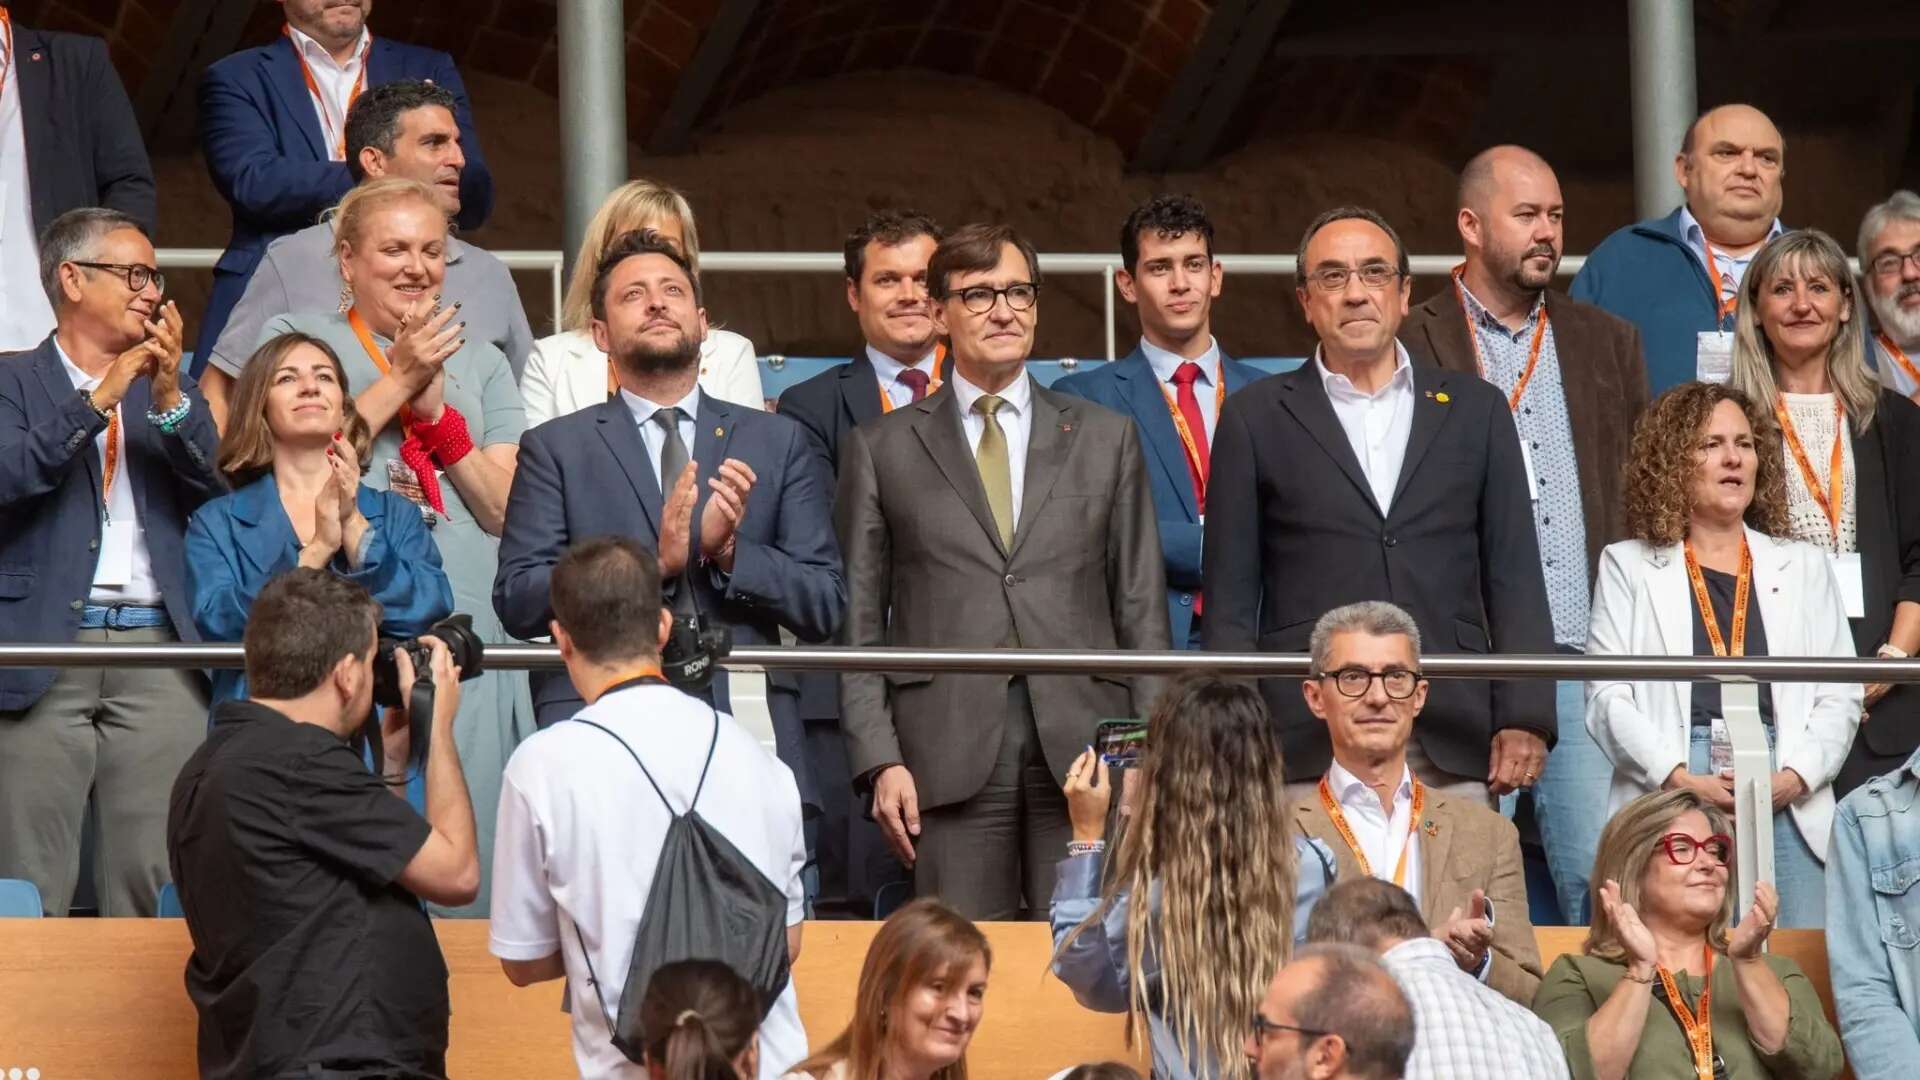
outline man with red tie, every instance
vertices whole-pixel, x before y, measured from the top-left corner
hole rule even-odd
[[[1224,399],[1262,375],[1258,370],[1229,358],[1211,335],[1210,308],[1222,291],[1223,269],[1212,250],[1214,229],[1201,204],[1191,196],[1162,194],[1133,209],[1122,226],[1120,244],[1124,267],[1114,275],[1122,296],[1136,307],[1143,336],[1128,357],[1056,380],[1054,390],[1086,398],[1132,417],[1145,451],[1164,559],[1172,642],[1178,647],[1199,649],[1202,629],[1201,558],[1211,441]]]

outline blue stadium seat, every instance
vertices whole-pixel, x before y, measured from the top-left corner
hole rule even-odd
[[[0,917],[40,918],[45,914],[38,888],[31,882],[19,879],[0,879]]]
[[[162,918],[184,918],[184,912],[179,899],[178,892],[175,885],[170,882],[162,886],[156,903],[156,916]]]

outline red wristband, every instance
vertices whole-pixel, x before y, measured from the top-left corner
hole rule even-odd
[[[474,449],[473,443],[464,416],[451,406],[446,406],[438,421],[430,424],[416,421],[410,430],[441,468],[450,468]]]

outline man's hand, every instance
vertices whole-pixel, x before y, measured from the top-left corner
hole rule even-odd
[[[747,500],[757,478],[752,469],[744,462],[730,458],[722,462],[716,476],[709,482],[712,493],[702,511],[701,530],[701,548],[703,557],[730,573],[733,568],[737,530],[744,519]]]
[[[1545,741],[1537,734],[1521,728],[1507,728],[1494,733],[1487,781],[1491,795],[1502,796],[1520,788],[1532,786],[1537,780],[1546,760],[1547,750]]]
[[[102,410],[110,410],[119,404],[133,383],[137,379],[150,373],[158,362],[158,345],[151,339],[145,339],[116,357],[91,393],[91,398],[95,407]]]
[[[1777,813],[1806,794],[1809,789],[1803,778],[1794,770],[1789,768],[1776,771],[1771,776],[1771,797],[1773,810]]]
[[[1668,776],[1662,786],[1667,790],[1685,788],[1695,792],[1725,812],[1732,813],[1735,809],[1732,776],[1727,774],[1713,775],[1692,774],[1683,767],[1677,766]]]
[[[919,806],[916,785],[908,769],[903,764],[885,766],[875,779],[872,808],[873,817],[880,824],[888,842],[905,867],[911,868],[917,859],[912,840],[920,834]]]
[[[168,300],[157,313],[156,318],[145,322],[149,342],[153,345],[154,362],[151,369],[153,412],[165,413],[178,405],[180,399],[179,370],[183,353],[184,330],[183,321],[174,302]]]
[[[1488,917],[1488,905],[1484,891],[1476,888],[1471,895],[1465,911],[1458,907],[1453,908],[1446,920],[1434,930],[1434,936],[1447,946],[1457,964],[1465,972],[1476,973],[1484,962],[1493,938],[1493,929]]]
[[[660,573],[663,582],[678,576],[685,570],[688,558],[693,507],[696,501],[696,463],[689,461],[664,501],[656,555]]]
[[[427,637],[424,641],[432,657],[431,668],[435,691],[432,732],[435,739],[452,737],[453,724],[461,701],[460,669],[454,664],[445,642],[436,637]]]

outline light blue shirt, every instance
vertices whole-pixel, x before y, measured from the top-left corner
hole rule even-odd
[[[878,386],[896,408],[909,404],[914,400],[912,388],[899,381],[900,374],[908,370],[908,366],[868,344],[866,348],[866,355],[874,367]],[[931,349],[912,367],[929,375],[929,393],[937,374],[934,358],[937,350]]]
[[[1856,1077],[1879,1078],[1909,1075],[1920,1058],[1920,751],[1899,769],[1871,780],[1845,797],[1836,808],[1826,867],[1826,939],[1833,995],[1845,1050]]]
[[[659,477],[666,432],[653,418],[655,413],[668,404],[653,402],[621,388],[620,394],[636,423],[647,451],[652,469]],[[674,404],[682,411],[676,425],[691,462],[695,443],[695,423],[701,391],[696,383],[694,389]],[[677,477],[660,477],[663,498],[671,492]]]
[[[1738,290],[1748,267],[1759,251],[1760,246],[1741,256],[1735,256],[1719,248],[1713,248],[1711,263],[1708,258],[1706,241],[1702,227],[1684,203],[1680,208],[1679,225],[1688,245],[1716,283],[1719,299],[1723,300]],[[1782,223],[1776,217],[1766,237],[1769,241],[1783,232]]]
[[[1192,362],[1199,367],[1200,373],[1194,384],[1194,391],[1203,419],[1206,443],[1211,446],[1218,419],[1216,383],[1222,377],[1220,351],[1216,341],[1210,336],[1207,351],[1191,360],[1155,346],[1143,337],[1138,346],[1149,362],[1158,381],[1177,402],[1177,388],[1173,382],[1173,376],[1182,364]]]

